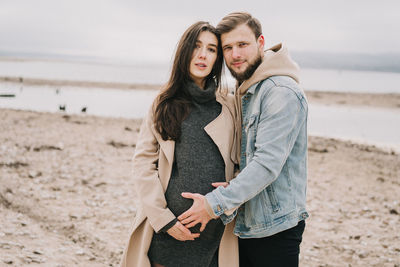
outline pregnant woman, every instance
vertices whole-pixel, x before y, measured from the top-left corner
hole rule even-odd
[[[234,139],[234,97],[220,91],[220,83],[223,59],[218,36],[214,27],[206,22],[197,22],[187,29],[178,44],[169,81],[157,97],[142,124],[133,161],[135,193],[137,212],[131,231],[131,235],[122,260],[122,266],[137,267],[172,267],[187,266],[210,267],[227,267],[238,266],[238,255],[237,240],[233,233],[233,223],[224,226],[220,219],[210,221],[201,233],[200,224],[188,229],[177,220],[178,216],[192,206],[192,200],[181,197],[181,192],[196,192],[204,195],[213,189],[212,183],[229,181],[233,176],[234,168],[233,155],[237,154],[232,151]]]

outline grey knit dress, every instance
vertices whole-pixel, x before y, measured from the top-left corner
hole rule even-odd
[[[177,217],[192,206],[193,200],[181,197],[182,192],[199,193],[203,195],[213,190],[211,183],[225,181],[225,164],[218,148],[203,128],[216,118],[221,112],[221,105],[216,101],[215,92],[215,85],[208,86],[203,90],[193,83],[189,83],[186,88],[193,98],[190,115],[182,122],[180,140],[175,143],[175,157],[171,177],[165,195],[168,207]],[[192,241],[178,241],[165,232],[176,223],[176,218],[159,232],[154,234],[148,254],[151,261],[169,267],[184,267],[188,266],[199,267],[218,267],[218,250],[224,229],[224,226],[220,219],[212,220],[208,223],[204,231],[200,233],[200,237]],[[201,225],[199,224],[190,229],[192,233],[198,233]]]

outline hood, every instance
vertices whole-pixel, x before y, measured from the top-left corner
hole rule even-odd
[[[280,43],[266,50],[265,49],[263,61],[250,78],[242,83],[237,89],[237,92],[241,95],[245,94],[248,88],[254,84],[269,77],[278,75],[283,76],[288,76],[294,79],[299,84],[299,67],[296,62],[293,61],[290,56],[287,48]]]

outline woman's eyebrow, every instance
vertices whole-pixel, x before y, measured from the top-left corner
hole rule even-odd
[[[217,47],[217,44],[212,43],[210,43],[206,45],[210,46]],[[198,43],[202,44],[202,41],[198,40],[197,39],[196,44]]]

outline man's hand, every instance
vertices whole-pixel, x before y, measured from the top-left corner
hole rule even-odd
[[[185,225],[186,228],[190,228],[198,224],[199,223],[201,223],[200,232],[202,232],[205,228],[207,224],[212,218],[208,213],[205,207],[205,202],[206,200],[204,196],[200,194],[185,193],[181,193],[182,197],[187,198],[193,199],[193,203],[190,209],[189,209],[179,216],[178,219],[181,223]]]
[[[200,235],[201,234],[197,233],[192,234],[189,229],[186,228],[181,222],[177,221],[175,225],[169,229],[168,228],[167,233],[176,239],[180,241],[194,240],[194,239],[199,237]]]

